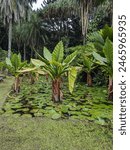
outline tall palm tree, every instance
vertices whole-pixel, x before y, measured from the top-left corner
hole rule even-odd
[[[9,27],[8,32],[8,58],[12,57],[11,56],[11,50],[12,34],[12,26],[13,22],[17,22],[22,18],[24,18],[26,13],[27,13],[27,9],[29,9],[29,5],[32,5],[32,2],[36,2],[36,0],[0,0],[0,8],[2,19],[3,17],[4,24],[8,24],[8,29]]]

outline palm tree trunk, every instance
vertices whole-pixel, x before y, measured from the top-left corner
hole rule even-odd
[[[8,58],[12,57],[11,56],[11,50],[12,36],[12,19],[10,19],[9,24],[8,38]]]
[[[111,76],[109,76],[109,80],[108,89],[108,100],[113,100],[113,80]]]
[[[29,75],[30,80],[30,84],[34,84],[35,82],[35,78],[32,72],[30,72]]]
[[[56,79],[52,81],[52,100],[55,102],[60,102],[63,95],[61,91],[60,92],[60,87],[61,83],[60,79]]]
[[[26,45],[24,43],[24,60],[26,60]]]
[[[85,0],[81,0],[80,3],[81,11],[81,15],[82,29],[83,41],[83,45],[87,44],[86,43],[86,39],[88,27],[88,14],[89,4],[90,2]]]
[[[92,85],[92,77],[90,73],[87,73],[87,84],[90,88]]]

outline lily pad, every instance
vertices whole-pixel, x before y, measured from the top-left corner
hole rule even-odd
[[[59,119],[60,117],[61,119],[61,114],[56,113],[54,114],[53,114],[51,118],[55,120]]]
[[[63,105],[61,109],[62,114],[63,113],[67,113],[68,111],[68,106]]]

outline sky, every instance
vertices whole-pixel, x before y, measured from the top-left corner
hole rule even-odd
[[[38,0],[36,1],[38,2],[33,4],[33,9],[36,10],[39,8],[41,8],[41,3],[42,5],[43,0]]]

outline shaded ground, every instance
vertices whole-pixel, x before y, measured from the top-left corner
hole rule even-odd
[[[112,150],[112,135],[107,133],[109,132],[107,128],[102,128],[101,126],[90,123],[77,121],[63,120],[57,121],[49,119],[43,118],[28,118],[24,117],[18,118],[17,119],[12,117],[2,117],[1,115],[0,120],[0,149],[3,150]]]
[[[13,78],[11,77],[7,77],[7,78],[3,80],[0,84],[0,109],[1,109],[3,104],[5,101],[7,94],[11,88],[11,86],[13,83]]]

